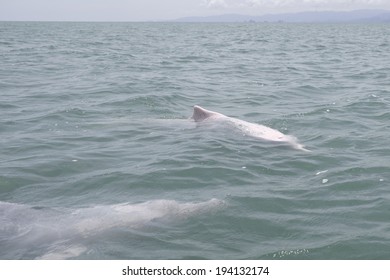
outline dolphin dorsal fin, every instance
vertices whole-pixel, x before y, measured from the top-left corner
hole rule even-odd
[[[211,111],[209,111],[199,106],[195,105],[193,109],[193,114],[191,118],[194,119],[195,122],[199,122],[204,120],[208,118],[215,113]]]

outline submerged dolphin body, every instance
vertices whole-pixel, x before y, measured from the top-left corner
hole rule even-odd
[[[143,227],[154,226],[158,229],[159,225],[182,220],[195,216],[205,216],[224,207],[226,204],[224,200],[213,198],[207,201],[199,202],[181,202],[174,200],[152,200],[141,203],[127,204],[99,205],[82,208],[63,208],[37,207],[29,205],[0,201],[0,246],[1,250],[0,259],[59,259],[76,258],[90,250],[105,239],[110,240],[112,234],[124,231],[131,235],[135,229],[140,235]]]
[[[251,123],[238,119],[226,116],[220,113],[208,110],[205,109],[199,106],[195,105],[194,107],[193,114],[191,118],[196,122],[221,121],[230,125],[237,129],[244,134],[255,138],[289,145],[298,150],[307,151],[302,144],[299,144],[296,138],[292,136],[284,134],[276,130],[262,125]]]

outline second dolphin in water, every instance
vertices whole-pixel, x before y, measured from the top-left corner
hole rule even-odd
[[[298,141],[294,136],[286,135],[277,130],[262,125],[251,123],[238,119],[226,116],[220,113],[208,110],[205,109],[199,106],[195,105],[194,107],[193,114],[191,118],[196,122],[222,121],[231,125],[237,129],[245,135],[260,139],[289,145],[296,149],[304,151],[310,151],[305,149],[303,145],[298,143]]]

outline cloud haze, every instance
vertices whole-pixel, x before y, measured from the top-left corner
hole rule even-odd
[[[348,7],[353,8],[357,6],[364,6],[367,8],[373,8],[383,6],[389,6],[389,1],[385,0],[205,0],[207,7],[216,8],[214,7],[232,8],[236,8],[248,6],[254,8],[274,8],[279,7],[279,8],[296,6],[309,8],[312,7],[327,7],[330,9],[337,9],[337,7]]]
[[[203,3],[206,7],[211,8],[224,8],[228,7],[227,2],[226,4],[225,0],[204,0]]]
[[[0,20],[31,20],[86,21],[135,21],[166,20],[190,16],[205,16],[228,13],[255,15],[262,15],[268,13],[276,13],[295,12],[311,10],[345,10],[368,9],[385,9],[390,10],[390,0],[163,0],[71,0],[0,0]]]

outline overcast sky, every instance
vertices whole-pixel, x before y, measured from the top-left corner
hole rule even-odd
[[[262,15],[268,13],[276,13],[293,12],[313,10],[344,10],[367,9],[383,9],[390,10],[390,0],[0,0],[0,20],[39,20],[68,21],[150,21],[167,20],[190,16],[203,16],[233,13],[252,15]]]

